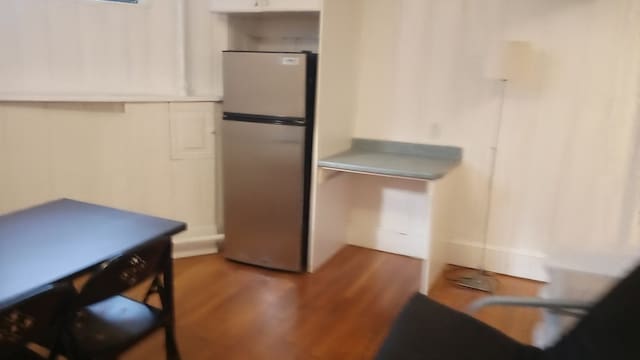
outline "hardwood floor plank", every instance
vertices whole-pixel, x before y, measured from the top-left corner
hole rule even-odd
[[[540,316],[539,310],[528,308],[504,307],[490,307],[477,312],[476,318],[498,329],[517,340],[524,343],[530,343],[532,338],[532,331]],[[435,284],[429,296],[433,299],[460,311],[464,311],[472,302],[488,295],[482,292],[457,287],[453,283],[442,278]],[[534,281],[496,274],[497,284],[495,295],[522,296],[536,296],[542,283]],[[448,272],[454,276],[469,269],[453,268],[453,272]]]
[[[175,260],[175,293],[178,343],[184,360],[217,359],[264,359],[268,360],[307,359],[371,359],[377,351],[398,311],[419,286],[420,260],[351,246],[347,246],[314,274],[296,274],[262,269],[225,260],[219,254]],[[538,315],[522,310],[489,309],[481,312],[478,317],[526,343],[530,337],[531,328]],[[463,309],[471,302],[485,294],[457,288],[442,279],[431,292],[433,298],[457,309]],[[159,332],[130,351],[123,359],[160,359],[164,358],[163,335]],[[538,289],[538,283],[500,276],[500,292],[515,295],[533,295]]]

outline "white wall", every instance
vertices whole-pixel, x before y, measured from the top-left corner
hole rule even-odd
[[[540,266],[552,243],[581,248],[611,247],[630,240],[620,238],[623,200],[627,193],[637,106],[640,54],[640,30],[639,3],[629,0],[558,1],[554,0],[487,0],[482,2],[467,0],[371,0],[363,6],[360,46],[358,97],[354,137],[463,146],[464,164],[455,178],[459,196],[452,211],[456,215],[450,242],[450,261],[467,266],[478,266],[483,231],[491,144],[499,109],[499,82],[484,78],[485,58],[504,40],[528,40],[536,50],[534,80],[507,87],[489,234],[488,269],[531,278],[545,278]],[[386,191],[386,184],[379,184],[379,191]]]
[[[188,231],[175,238],[177,255],[214,251],[217,237],[214,145],[214,116],[219,116],[217,105],[210,103],[99,104],[3,103],[0,107],[0,162],[2,169],[0,180],[0,214],[59,198],[66,197],[188,222]]]
[[[427,191],[428,185],[426,181],[404,180],[395,178],[366,175],[347,174],[351,179],[351,187],[349,191],[349,222],[347,230],[347,242],[354,245],[381,250],[418,258],[424,258],[427,253],[427,242],[429,231],[429,222],[428,195]]]
[[[317,159],[335,154],[348,149],[351,143],[351,135],[355,118],[355,106],[354,101],[357,69],[355,44],[357,40],[360,16],[358,12],[360,1],[324,0],[320,30],[320,52],[318,70],[317,99],[313,164],[317,164]],[[346,244],[350,192],[349,177],[330,173],[312,166],[312,177],[309,250],[308,258],[308,269],[313,272]]]
[[[87,94],[180,94],[183,80],[180,76],[180,41],[178,0],[145,0],[136,5],[89,0],[4,0],[0,13],[0,45],[2,52],[0,59],[0,93],[28,93],[45,94],[56,93]]]
[[[486,56],[503,40],[529,40],[537,50],[537,81],[522,87],[508,87],[489,235],[489,269],[541,279],[540,265],[552,244],[596,249],[626,242],[639,244],[637,167],[639,149],[632,159],[638,98],[640,4],[632,0],[382,0],[352,1],[326,0],[322,17],[320,81],[316,156],[324,157],[348,148],[350,136],[463,146],[466,160],[452,181],[459,191],[452,208],[451,261],[468,266],[478,266],[486,198],[490,146],[498,112],[500,86],[482,76]],[[226,16],[208,13],[206,0],[185,0],[186,28],[180,28],[176,0],[143,0],[140,5],[112,4],[89,0],[5,0],[0,13],[0,93],[181,94],[210,95],[221,94],[220,53],[227,45]],[[178,211],[195,224],[215,225],[210,210],[177,210],[190,205],[169,206],[167,198],[150,199],[146,188],[125,197],[124,188],[143,180],[104,180],[101,176],[123,165],[104,154],[123,128],[133,138],[141,136],[154,146],[145,147],[144,154],[153,158],[171,146],[164,129],[169,111],[166,104],[56,105],[48,104],[6,105],[0,108],[3,118],[0,130],[1,164],[9,164],[2,177],[0,209],[4,211],[68,192],[107,202],[120,198],[124,206],[182,217]],[[323,207],[327,212],[314,215],[311,263],[316,268],[347,240],[334,221],[349,222],[351,216],[346,208]],[[339,200],[367,205],[365,192],[350,191],[354,177],[342,175],[329,179],[319,170],[313,200],[337,204]],[[204,185],[210,175],[198,172],[197,159],[185,162],[164,159],[162,169],[186,166],[192,180]],[[371,180],[375,191],[391,193],[391,204],[419,203],[393,185]],[[382,222],[398,233],[420,230],[417,222],[400,219]],[[92,148],[78,167],[67,158],[72,146]],[[152,188],[167,186],[167,178],[159,176]],[[64,186],[65,175],[79,187]],[[54,167],[49,154],[61,154]],[[104,126],[109,137],[95,137]],[[186,38],[181,59],[180,37]],[[187,73],[180,75],[183,59]],[[367,226],[353,218],[359,228]],[[328,231],[318,239],[317,231]],[[85,174],[77,169],[93,169]],[[120,147],[114,153],[124,156]]]
[[[317,53],[319,49],[319,13],[277,12],[268,12],[264,13],[228,15],[229,33],[229,48],[233,50],[258,51],[312,51]]]
[[[93,0],[7,0],[2,2],[0,14],[0,46],[3,50],[0,59],[0,97],[11,95],[163,95],[182,96],[186,95],[216,97],[222,93],[221,67],[221,51],[226,49],[227,39],[226,16],[209,12],[209,0],[143,0],[138,4],[127,4]]]
[[[635,165],[630,169],[626,192],[626,211],[624,214],[623,226],[621,230],[621,238],[629,238],[629,243],[635,246],[640,246],[640,119],[639,119],[636,124],[635,139],[635,149],[631,163]],[[640,96],[638,99],[638,106],[640,109]],[[640,117],[640,111],[638,111],[638,117]]]
[[[212,103],[5,103],[0,103],[0,162],[4,170],[0,184],[0,212],[6,212],[59,197],[69,197],[182,220],[188,222],[189,230],[175,239],[178,255],[214,250],[221,218],[220,202],[215,195],[220,192],[214,137],[214,115],[220,108]],[[0,14],[0,98],[35,95],[47,98],[92,96],[103,97],[115,96],[126,101],[128,96],[164,95],[168,98],[179,98],[188,95],[211,97],[221,94],[220,57],[219,52],[226,44],[225,18],[208,12],[208,0],[142,0],[138,5],[89,0],[8,0],[3,2]]]
[[[220,96],[222,92],[222,51],[227,49],[228,37],[227,16],[209,11],[209,0],[184,0],[185,4],[186,22],[185,26],[186,48],[185,54],[186,60],[187,94],[197,96]]]

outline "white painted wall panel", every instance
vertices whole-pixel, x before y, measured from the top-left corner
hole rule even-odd
[[[3,170],[0,179],[0,214],[58,198],[65,197],[181,220],[188,223],[188,231],[175,238],[176,248],[187,247],[192,250],[191,243],[204,244],[200,251],[214,251],[218,233],[216,213],[217,204],[213,130],[210,126],[190,127],[193,114],[212,117],[206,123],[214,126],[213,116],[220,116],[214,103],[198,103],[98,104],[0,103],[0,164]],[[202,139],[206,154],[201,153],[195,158],[171,159],[172,138],[170,118],[175,128],[195,132],[190,137]]]
[[[222,94],[221,53],[227,49],[227,16],[213,13],[208,10],[208,0],[185,0],[187,18],[186,27],[186,64],[188,92],[191,95],[213,96]]]
[[[491,144],[499,111],[500,95],[499,82],[484,77],[484,68],[491,51],[507,40],[529,40],[535,51],[533,77],[507,86],[489,233],[488,269],[533,278],[545,278],[541,267],[553,244],[575,247],[613,247],[627,240],[620,237],[621,220],[630,210],[623,210],[623,199],[632,194],[627,185],[632,162],[634,123],[637,119],[637,104],[640,55],[640,3],[629,0],[612,1],[498,0],[475,1],[465,0],[372,0],[362,9],[355,137],[462,146],[465,151],[463,165],[453,181],[458,190],[453,201],[450,261],[468,266],[480,265]],[[364,199],[355,198],[353,203],[363,203]]]
[[[621,238],[628,239],[629,244],[640,247],[640,111],[637,115],[638,119],[636,124],[635,135],[635,149],[633,153],[631,161],[633,165],[629,170],[626,188],[625,206],[623,223],[624,225],[621,230]],[[640,110],[640,96],[639,95],[637,105]]]
[[[348,243],[359,246],[381,250],[424,259],[427,252],[426,248],[428,240],[428,219],[430,215],[427,208],[427,183],[423,181],[401,180],[392,178],[367,175],[347,174],[352,178],[351,182],[349,208],[350,212],[348,213],[349,223],[347,238]]]
[[[137,5],[88,0],[4,0],[0,14],[0,45],[2,52],[0,71],[0,94],[115,94],[119,95],[136,94],[180,94],[180,87],[178,55],[181,44],[178,40],[179,23],[176,0],[146,0]]]
[[[360,1],[325,0],[320,22],[320,52],[318,69],[317,102],[313,155],[308,265],[308,271],[315,271],[341,248],[347,241],[350,187],[349,176],[343,175],[332,177],[331,173],[316,167],[318,159],[344,151],[350,147],[352,131],[355,118],[355,106],[354,102],[357,71],[356,47],[359,25],[359,17]]]

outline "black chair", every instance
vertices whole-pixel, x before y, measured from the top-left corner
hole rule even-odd
[[[544,350],[521,344],[487,325],[469,316],[437,303],[420,294],[414,295],[399,314],[377,356],[378,360],[395,359],[454,360],[488,359],[495,360],[636,360],[640,359],[640,266],[619,283],[606,295],[592,307],[576,326],[554,345]]]
[[[59,336],[61,332],[65,309],[75,292],[73,287],[63,284],[55,284],[46,286],[24,296],[13,304],[0,312],[0,359],[25,360],[47,358],[28,348],[29,344],[36,344],[49,351],[49,358],[55,358]]]
[[[89,279],[82,288],[73,303],[71,316],[67,323],[67,337],[65,352],[71,359],[113,359],[158,329],[164,328],[167,359],[180,359],[174,337],[174,324],[173,313],[167,305],[170,301],[170,291],[163,282],[162,274],[165,263],[170,260],[170,241],[163,240],[153,242],[124,255],[119,256],[104,264]],[[154,279],[140,302],[121,294],[150,279]],[[162,306],[157,308],[147,303],[150,297],[155,293],[159,295]]]

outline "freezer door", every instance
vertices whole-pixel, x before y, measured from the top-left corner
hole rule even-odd
[[[307,55],[300,53],[271,53],[249,52],[223,52],[223,59],[224,111],[228,113],[253,114],[258,115],[300,118],[305,118],[306,80]]]
[[[282,270],[302,271],[303,213],[304,151],[305,127],[224,120],[222,128],[223,132],[223,166],[225,231],[224,256],[234,260]]]

